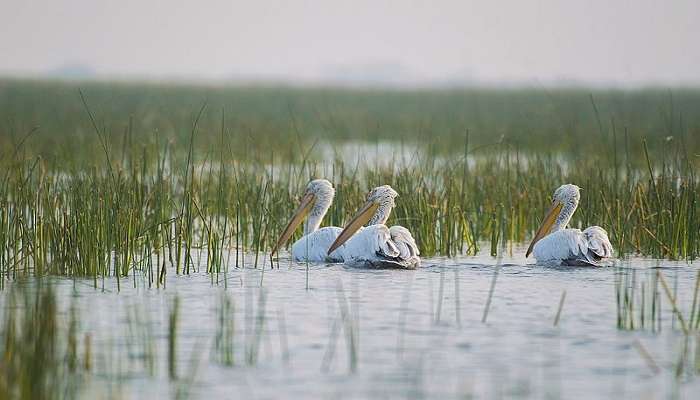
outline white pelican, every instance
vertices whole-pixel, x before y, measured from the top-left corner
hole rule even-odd
[[[578,229],[566,228],[578,205],[580,197],[580,187],[570,184],[565,184],[556,189],[553,198],[551,207],[546,214],[527,251],[526,258],[533,252],[537,262],[544,265],[581,266],[603,266],[605,259],[612,257],[613,249],[606,231],[598,226],[591,226],[582,231]]]
[[[390,228],[385,225],[395,204],[394,200],[399,194],[387,184],[373,189],[367,196],[366,202],[354,217],[348,223],[329,249],[329,253],[338,251],[346,264],[357,266],[362,266],[380,268],[396,268],[413,269],[420,265],[419,251],[414,239],[409,231],[401,226],[394,226]]]
[[[317,179],[309,182],[299,206],[293,215],[272,251],[272,254],[276,253],[289,239],[300,223],[307,217],[304,227],[304,236],[294,243],[291,250],[292,258],[296,261],[323,262],[342,262],[343,260],[336,252],[329,255],[328,249],[343,229],[336,227],[329,227],[319,228],[321,222],[332,202],[335,194],[335,190],[330,182],[324,179]]]

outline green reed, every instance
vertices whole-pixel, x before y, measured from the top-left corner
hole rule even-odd
[[[176,399],[189,392],[195,379],[203,343],[197,343],[190,353],[189,368],[178,372],[178,365],[182,367],[180,337],[182,312],[177,295],[169,308],[163,336],[154,333],[157,324],[143,302],[137,301],[119,312],[125,317],[122,332],[104,331],[90,324],[82,323],[80,302],[76,298],[67,303],[69,292],[61,290],[61,284],[51,278],[20,280],[9,285],[7,290],[0,292],[0,303],[4,305],[0,311],[0,399],[72,399],[86,397],[118,397],[121,391],[135,375],[147,379],[150,385],[170,376],[170,387],[178,393]],[[158,362],[162,354],[164,363]]]
[[[51,287],[38,280],[39,287],[31,291],[22,286],[13,288],[3,296],[8,303],[2,323],[0,349],[2,364],[0,376],[0,397],[5,398],[32,399],[36,398],[49,399],[74,398],[82,386],[81,373],[90,369],[89,339],[82,345],[77,333],[78,316],[73,307],[70,311],[67,324],[59,320],[56,296]],[[80,348],[84,346],[85,351],[81,357]]]
[[[662,320],[662,310],[667,309],[671,314],[672,327],[676,326],[686,336],[697,332],[700,327],[700,310],[698,310],[698,298],[700,290],[700,271],[697,272],[691,303],[687,310],[687,315],[680,309],[684,306],[679,303],[677,290],[671,287],[667,278],[661,269],[651,269],[639,270],[617,266],[615,272],[615,293],[617,309],[617,328],[624,330],[646,330],[657,333],[663,329]]]
[[[492,256],[515,251],[514,244],[527,242],[541,219],[554,189],[563,183],[575,183],[583,188],[581,204],[571,223],[574,228],[596,224],[606,228],[619,255],[638,254],[671,259],[696,259],[700,250],[700,212],[697,170],[697,117],[691,110],[700,97],[693,91],[681,91],[682,107],[672,114],[665,107],[665,97],[654,91],[594,93],[595,113],[591,113],[591,97],[579,104],[579,91],[557,92],[557,98],[577,104],[564,114],[574,119],[565,129],[544,119],[550,111],[538,92],[467,91],[463,93],[415,92],[402,97],[390,93],[356,92],[280,89],[282,96],[299,107],[283,107],[272,89],[215,89],[89,85],[82,93],[68,84],[1,81],[0,112],[13,122],[1,128],[0,179],[0,272],[6,280],[22,275],[61,275],[91,277],[96,287],[104,277],[128,278],[140,275],[157,287],[165,285],[168,274],[210,273],[217,282],[232,268],[248,267],[261,268],[269,261],[269,249],[281,231],[308,179],[324,177],[334,182],[338,194],[323,224],[340,226],[359,207],[370,187],[389,183],[401,194],[389,223],[405,225],[414,234],[423,255],[474,255],[487,245]],[[416,133],[415,137],[380,136],[393,142],[392,149],[413,146],[409,154],[386,154],[372,161],[348,161],[342,133],[316,134],[314,122],[331,132],[355,129],[361,107],[379,103],[378,99],[398,102],[378,109],[372,118],[393,128]],[[509,104],[502,118],[532,133],[536,119],[548,136],[518,134],[495,119],[494,111],[464,111],[478,120],[480,129],[458,129],[463,120],[422,123],[419,116],[398,118],[424,96],[457,112],[449,102],[466,102],[462,96]],[[337,113],[321,109],[311,118],[309,110],[321,104],[319,95],[349,107]],[[40,88],[55,94],[58,98],[34,104]],[[517,109],[533,111],[532,121],[517,116]],[[333,151],[331,157],[318,154],[323,143]],[[649,126],[639,126],[632,117],[645,119]],[[189,103],[170,98],[172,94],[183,95]],[[590,116],[578,122],[575,111]],[[530,97],[543,113],[527,102]],[[652,114],[649,103],[659,106]],[[430,106],[427,110],[442,115]]]

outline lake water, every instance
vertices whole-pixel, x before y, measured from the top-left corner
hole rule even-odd
[[[687,366],[696,366],[698,339],[692,334],[688,351],[682,351],[683,336],[662,291],[661,332],[617,330],[616,268],[542,268],[519,256],[499,260],[489,256],[423,259],[423,267],[415,271],[354,269],[339,265],[300,265],[283,259],[279,269],[232,269],[217,279],[203,273],[175,277],[169,270],[165,289],[148,288],[143,276],[121,281],[119,293],[114,279],[98,281],[99,289],[94,289],[92,280],[53,279],[63,316],[73,303],[79,313],[81,334],[90,333],[94,365],[82,393],[86,399],[116,395],[126,398],[159,398],[186,395],[192,398],[324,398],[343,399],[368,398],[577,398],[627,398],[631,399],[696,398],[700,392],[700,375]],[[689,314],[699,264],[633,259],[619,263],[637,270],[637,285],[656,272],[659,265],[686,319]],[[179,304],[176,355],[177,379],[170,379],[168,371],[168,319],[177,297]],[[498,273],[486,321],[482,320],[498,263]],[[557,327],[554,323],[563,290],[567,292]],[[682,354],[688,354],[683,371],[676,367]]]

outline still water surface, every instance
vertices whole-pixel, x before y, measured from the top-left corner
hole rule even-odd
[[[106,389],[124,398],[173,397],[177,387],[192,398],[324,398],[343,399],[366,398],[609,398],[650,399],[678,397],[692,399],[700,395],[700,377],[686,370],[676,374],[683,336],[664,296],[661,333],[620,331],[616,327],[615,268],[542,268],[519,256],[499,260],[482,256],[453,259],[424,259],[422,268],[414,271],[353,269],[340,265],[312,265],[296,264],[283,260],[279,269],[232,269],[217,279],[203,273],[186,276],[168,275],[166,289],[148,288],[144,278],[121,282],[120,293],[114,280],[99,281],[105,288],[93,289],[91,280],[56,279],[56,286],[63,311],[72,303],[80,313],[80,331],[91,333],[95,367],[84,397],[103,396]],[[684,314],[689,316],[698,264],[632,259],[620,264],[638,270],[638,281],[644,281],[660,264]],[[172,382],[168,375],[168,315],[178,297],[177,381]],[[497,263],[501,262],[486,322],[482,322]],[[661,370],[657,374],[638,350],[635,340],[641,343]],[[566,296],[557,327],[554,322],[563,290]],[[222,334],[222,326],[232,328],[233,335]],[[693,338],[690,351],[694,353],[698,342]],[[233,346],[226,357],[225,342]],[[231,307],[222,310],[227,297]]]

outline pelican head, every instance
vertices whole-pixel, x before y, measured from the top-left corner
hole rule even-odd
[[[390,185],[383,185],[373,189],[368,193],[365,203],[351,220],[346,225],[341,233],[336,239],[329,249],[327,254],[330,254],[352,237],[354,233],[364,225],[384,224],[388,219],[392,209],[395,205],[395,199],[399,195]]]
[[[552,232],[565,228],[567,226],[577,207],[580,199],[580,188],[572,184],[565,184],[556,189],[552,198],[552,203],[526,252],[526,257],[529,256],[537,242]]]
[[[309,216],[305,228],[305,234],[310,233],[318,228],[323,217],[332,203],[335,193],[333,186],[328,180],[322,179],[315,179],[308,183],[302,198],[300,204],[294,213],[272,251],[272,254],[276,253],[289,239],[295,230],[304,219]]]

